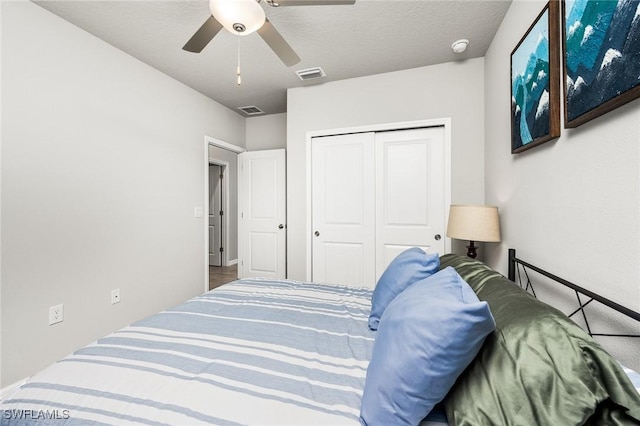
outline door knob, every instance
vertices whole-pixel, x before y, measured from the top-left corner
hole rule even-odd
[[[314,234],[317,238],[320,234],[319,231],[315,231]]]
[[[436,241],[439,241],[441,239],[441,235],[440,234],[436,234],[434,237]]]
[[[284,227],[284,225],[283,224],[279,224],[278,227],[279,229],[283,229]]]

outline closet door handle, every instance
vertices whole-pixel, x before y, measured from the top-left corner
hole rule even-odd
[[[283,224],[279,224],[278,227],[278,229],[283,229],[284,227],[284,225]]]
[[[315,231],[314,234],[317,238],[320,234],[319,231]]]
[[[441,235],[440,234],[436,234],[434,237],[436,241],[439,241],[441,239]]]

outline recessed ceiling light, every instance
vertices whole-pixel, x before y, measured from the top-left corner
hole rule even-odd
[[[469,43],[469,40],[465,39],[461,39],[456,41],[451,45],[452,50],[456,53],[461,53],[465,51]]]

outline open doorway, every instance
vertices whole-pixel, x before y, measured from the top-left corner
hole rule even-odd
[[[205,137],[204,193],[205,209],[204,233],[205,247],[205,275],[204,292],[220,285],[237,279],[238,247],[238,192],[237,187],[238,175],[238,153],[245,152],[243,148],[209,137]]]
[[[224,251],[223,239],[225,223],[223,219],[226,208],[223,198],[225,194],[223,186],[224,180],[224,175],[226,171],[226,166],[217,164],[210,163],[209,166],[209,257],[209,266],[218,267],[222,267],[223,263],[222,259]]]
[[[230,264],[229,260],[226,235],[228,234],[226,216],[228,213],[228,202],[229,198],[227,195],[229,188],[227,181],[228,163],[215,160],[210,160],[209,167],[209,211],[208,219],[209,231],[208,235],[209,241],[209,290],[217,287],[223,284],[237,279],[237,263]]]

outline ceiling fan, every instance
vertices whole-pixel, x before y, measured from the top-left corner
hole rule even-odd
[[[264,9],[259,4],[261,0],[209,0],[209,8],[212,14],[196,32],[184,46],[183,50],[196,53],[200,53],[222,28],[236,35],[247,35],[256,31],[282,61],[285,65],[289,67],[299,62],[300,58],[266,17]],[[288,6],[344,5],[354,4],[355,0],[265,0],[268,5],[273,7]]]

